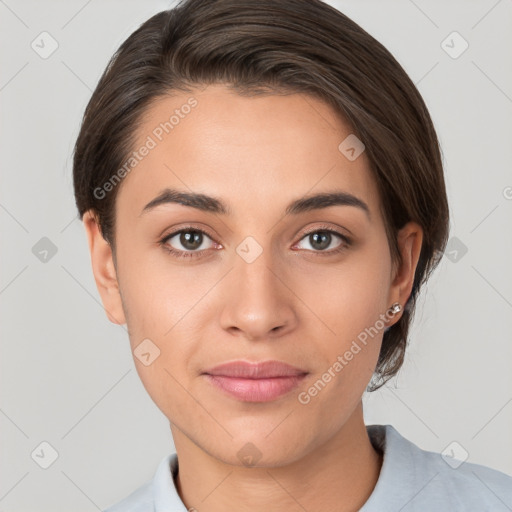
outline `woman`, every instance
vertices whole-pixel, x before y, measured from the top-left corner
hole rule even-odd
[[[449,231],[449,214],[439,145],[426,105],[406,73],[384,47],[340,12],[317,0],[185,0],[174,9],[154,15],[123,43],[104,73],[88,105],[74,151],[74,181],[77,206],[87,234],[95,279],[109,320],[127,326],[137,371],[148,393],[169,421],[177,453],[165,456],[151,481],[107,511],[329,510],[344,511],[506,510],[512,507],[512,477],[477,464],[448,464],[439,454],[423,451],[388,425],[364,425],[361,395],[381,386],[401,368],[416,297],[443,254]]]

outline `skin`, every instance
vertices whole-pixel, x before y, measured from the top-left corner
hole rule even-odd
[[[383,329],[306,405],[296,399],[325,373],[365,328],[370,327],[395,301],[404,305],[410,295],[423,237],[421,226],[411,221],[399,232],[398,241],[403,260],[400,266],[392,263],[376,186],[365,154],[350,162],[337,147],[351,132],[350,127],[322,101],[302,94],[243,97],[218,84],[188,94],[181,93],[158,100],[149,108],[138,133],[138,148],[155,127],[193,95],[199,104],[123,179],[116,202],[116,257],[101,236],[92,210],[83,216],[95,280],[109,319],[117,324],[127,324],[132,351],[147,337],[160,349],[160,356],[147,366],[134,357],[137,371],[149,395],[169,420],[179,462],[178,491],[185,505],[200,510],[283,511],[358,510],[370,496],[378,479],[383,456],[371,446],[363,419],[362,396],[376,367]],[[240,359],[249,361],[280,360],[310,372],[297,389],[269,403],[241,402],[210,385],[200,372],[217,364]],[[232,210],[230,217],[175,204],[165,204],[141,215],[142,208],[166,187],[204,193],[224,200]],[[354,206],[334,206],[294,215],[283,214],[289,202],[309,194],[336,190],[348,191],[368,204],[371,219]],[[207,229],[215,237],[203,236],[202,257],[178,259],[167,252],[158,241],[190,223],[196,229]],[[323,253],[304,231],[326,226],[353,239],[339,254],[325,255],[345,243],[334,235]],[[263,251],[251,264],[235,251],[248,235],[255,239]],[[236,453],[249,442],[262,453],[255,466],[246,467]],[[195,252],[180,242],[179,234],[166,243],[177,250]],[[400,319],[400,312],[385,324],[389,326]]]

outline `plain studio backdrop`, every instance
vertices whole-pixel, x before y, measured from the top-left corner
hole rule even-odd
[[[83,111],[109,58],[122,41],[146,18],[175,4],[161,0],[85,1],[0,0],[0,42],[1,159],[0,218],[2,233],[2,257],[0,277],[1,335],[2,344],[0,402],[1,451],[0,510],[39,511],[97,510],[117,501],[151,478],[161,457],[174,450],[167,420],[148,397],[136,373],[125,328],[108,322],[93,277],[84,228],[76,213],[72,185],[72,150]],[[448,250],[420,297],[404,368],[385,388],[364,397],[366,423],[392,423],[400,433],[424,449],[452,454],[512,474],[512,242],[512,58],[512,3],[508,0],[392,0],[330,1],[385,45],[404,67],[421,92],[430,111],[442,145],[452,219]]]

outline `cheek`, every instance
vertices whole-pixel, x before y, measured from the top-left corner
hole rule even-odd
[[[151,250],[143,251],[120,252],[119,273],[124,305],[131,334],[137,337],[154,336],[165,341],[175,333],[175,329],[182,321],[189,322],[191,317],[197,316],[200,309],[194,307],[208,292],[218,279],[206,265],[172,264],[164,249],[152,247]]]
[[[310,392],[306,389],[305,401],[311,399],[314,408],[320,408],[317,412],[322,421],[338,421],[340,417],[334,418],[324,417],[323,407],[329,402],[329,411],[334,407],[342,413],[347,404],[356,404],[371,378],[376,366],[386,325],[381,316],[385,313],[388,307],[387,300],[389,291],[391,262],[385,239],[376,243],[368,244],[345,259],[335,270],[320,267],[312,274],[301,277],[303,295],[309,289],[309,302],[320,320],[317,343],[321,356],[318,367],[317,384]],[[327,286],[319,286],[324,281]]]
[[[350,252],[338,265],[316,265],[297,273],[295,291],[307,304],[320,320],[319,327],[326,336],[338,340],[337,349],[356,337],[366,329],[373,327],[389,306],[387,303],[390,286],[391,261],[385,240],[378,239]],[[382,320],[377,325],[382,328]]]
[[[128,328],[131,348],[138,374],[147,392],[164,414],[168,414],[169,404],[179,404],[183,407],[190,407],[190,397],[179,384],[187,386],[189,378],[187,371],[191,358],[200,348],[200,340],[205,338],[201,331],[211,324],[207,318],[204,306],[207,302],[208,293],[221,277],[214,274],[205,266],[172,265],[165,259],[165,252],[162,248],[162,255],[159,250],[139,254],[135,251],[120,253],[119,266],[119,279]],[[141,354],[149,353],[150,364],[146,366],[148,357],[136,357]]]

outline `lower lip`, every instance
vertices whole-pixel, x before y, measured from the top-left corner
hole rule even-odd
[[[229,377],[205,374],[208,380],[216,386],[239,400],[247,402],[266,402],[274,400],[296,388],[306,375],[287,376],[271,378],[252,379],[233,377]]]

